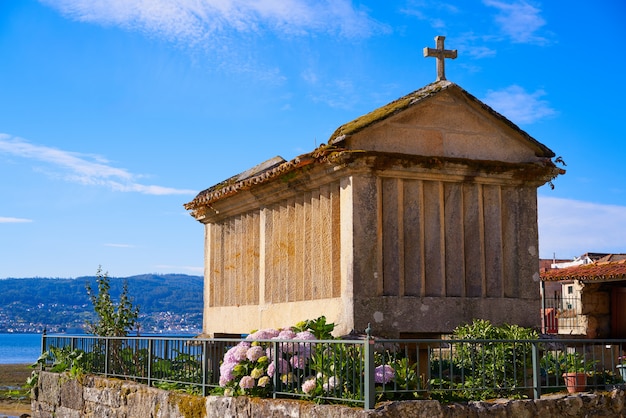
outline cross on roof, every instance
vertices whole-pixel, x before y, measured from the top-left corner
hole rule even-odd
[[[456,59],[457,57],[457,50],[444,50],[444,44],[445,36],[437,36],[434,38],[436,42],[436,49],[425,47],[423,50],[424,57],[435,57],[437,60],[436,66],[437,70],[437,81],[446,80],[445,73],[445,58]]]

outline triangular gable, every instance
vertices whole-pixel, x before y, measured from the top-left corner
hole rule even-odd
[[[331,137],[328,143],[352,149],[409,154],[513,162],[531,162],[555,156],[550,149],[533,138],[507,119],[457,85],[448,81],[438,81],[427,86],[339,127]]]

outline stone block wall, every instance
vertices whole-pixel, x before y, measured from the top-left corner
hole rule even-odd
[[[272,417],[311,418],[375,418],[420,416],[438,418],[458,418],[486,416],[493,417],[580,417],[584,416],[605,417],[626,417],[625,392],[619,389],[598,394],[556,395],[547,396],[537,400],[502,400],[494,402],[475,402],[445,405],[433,400],[390,402],[379,404],[376,409],[368,411],[359,408],[337,405],[318,405],[312,402],[282,399],[278,400],[242,397],[229,397],[215,396],[201,397],[153,388],[138,383],[92,376],[83,376],[77,379],[55,373],[41,372],[38,385],[33,391],[32,409],[34,418],[64,417],[69,418],[89,417],[187,418],[217,417],[222,418]]]

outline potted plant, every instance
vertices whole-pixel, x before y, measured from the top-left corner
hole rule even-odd
[[[587,374],[593,370],[594,364],[595,362],[585,360],[584,356],[579,353],[576,352],[567,354],[563,357],[562,368],[564,372],[562,376],[564,380],[567,390],[570,393],[581,392],[585,390],[586,386]]]

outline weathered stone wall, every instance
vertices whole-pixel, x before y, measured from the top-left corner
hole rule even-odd
[[[625,394],[621,389],[599,394],[563,395],[551,395],[538,400],[505,400],[494,402],[471,402],[467,404],[442,405],[437,401],[409,401],[384,403],[374,410],[366,411],[362,409],[336,405],[319,405],[309,402],[290,400],[277,400],[241,397],[221,397],[217,396],[199,397],[153,388],[137,383],[90,376],[74,379],[64,375],[42,372],[37,386],[33,391],[34,398],[32,402],[33,418],[74,417],[95,417],[190,418],[217,417],[221,418],[272,417],[310,418],[325,417],[353,418],[414,417],[453,418],[486,416],[493,417],[580,417],[584,416],[605,417],[626,417]]]

